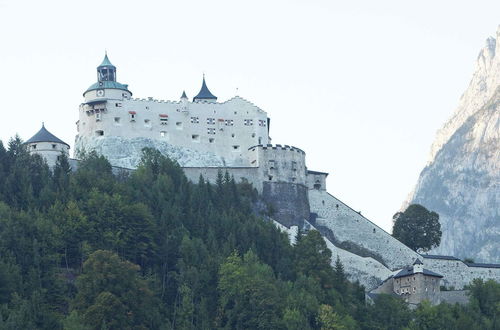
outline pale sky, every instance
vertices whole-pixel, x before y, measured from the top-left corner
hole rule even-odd
[[[306,151],[308,169],[329,172],[328,191],[388,231],[392,226],[392,217],[410,192],[426,162],[435,133],[453,112],[472,75],[475,60],[487,37],[494,34],[500,21],[500,1],[385,1],[323,1],[319,0],[297,1],[217,1],[52,1],[0,0],[0,139],[5,143],[17,133],[25,140],[37,132],[43,121],[50,131],[73,147],[79,106],[85,89],[96,81],[96,66],[101,62],[106,48],[111,61],[117,68],[117,81],[128,84],[135,97],[178,100],[184,88],[190,98],[198,92],[204,71],[210,89],[222,102],[237,93],[265,110],[271,118],[271,135],[274,143],[293,145]]]

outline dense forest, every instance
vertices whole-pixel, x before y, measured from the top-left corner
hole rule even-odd
[[[338,261],[331,267],[331,254],[317,231],[301,232],[295,245],[290,245],[286,234],[282,233],[263,215],[257,216],[254,209],[259,197],[249,184],[236,184],[232,178],[221,173],[215,185],[208,184],[201,178],[197,184],[188,182],[179,166],[154,150],[144,150],[142,163],[135,172],[114,172],[105,158],[92,154],[86,155],[74,172],[64,156],[51,171],[41,157],[29,154],[17,136],[5,147],[0,141],[0,329],[319,329],[500,329],[500,287],[496,282],[476,280],[471,287],[471,301],[468,306],[448,305],[431,306],[425,303],[413,312],[400,300],[382,294],[373,305],[365,305],[363,286],[347,281],[342,264]]]

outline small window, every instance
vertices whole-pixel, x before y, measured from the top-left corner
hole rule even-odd
[[[238,145],[234,145],[232,147],[234,152],[235,151],[239,151],[240,150],[240,146]]]
[[[274,169],[276,165],[275,161],[273,160],[269,160],[269,169]]]
[[[253,119],[244,119],[244,125],[247,126],[253,126]]]
[[[297,162],[293,161],[292,162],[292,169],[293,171],[297,171]],[[317,180],[316,183],[319,183]]]
[[[36,149],[37,147],[37,146],[35,143],[33,146],[32,144],[32,149]]]
[[[207,118],[207,124],[211,125],[215,125],[215,118]]]
[[[180,130],[183,128],[183,123],[181,122],[176,122],[176,128]]]
[[[168,123],[168,115],[166,114],[160,114],[159,116],[160,120],[160,124],[163,125],[167,125]]]
[[[103,136],[104,134],[103,130],[98,130],[94,133],[96,133],[96,136]]]
[[[167,132],[165,131],[161,131],[160,133],[160,137],[166,138],[167,136]]]
[[[119,124],[120,122],[120,117],[114,117],[114,122],[115,124]]]
[[[129,111],[129,117],[131,122],[135,122],[136,118],[136,112],[134,111]]]
[[[52,144],[52,149],[56,149],[57,145],[56,144]]]
[[[207,134],[211,135],[215,135],[216,133],[216,132],[215,128],[207,128]]]
[[[268,176],[268,180],[271,181],[272,181],[273,177],[274,176]]]
[[[209,138],[209,143],[214,143],[215,142],[215,138]]]
[[[151,123],[150,119],[145,119],[144,121],[144,125],[147,127],[151,127]]]
[[[376,233],[376,229],[374,227],[373,229],[373,233]]]
[[[232,138],[235,138],[235,134],[233,132],[231,135]]]
[[[192,137],[193,142],[200,142],[200,136],[196,134],[193,134]]]
[[[262,144],[262,137],[259,137],[258,140],[258,144]]]
[[[97,121],[101,121],[101,113],[97,112],[95,115],[96,122]]]
[[[251,137],[254,138],[255,138],[255,133],[252,133]]]
[[[199,122],[199,117],[191,117],[191,123],[196,124],[200,123]]]
[[[122,103],[115,103],[115,107],[122,107]]]

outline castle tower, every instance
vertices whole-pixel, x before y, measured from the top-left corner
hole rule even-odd
[[[98,78],[98,81],[116,81],[116,67],[110,62],[106,52],[104,59],[103,59],[102,63],[97,67]]]
[[[128,89],[128,85],[120,83],[116,81],[116,68],[110,61],[106,53],[105,56],[101,64],[97,68],[97,82],[93,84],[84,92],[85,104],[91,105],[104,102],[108,99],[129,99],[133,95]]]
[[[203,75],[202,87],[201,88],[199,93],[193,98],[193,102],[205,101],[206,102],[214,103],[217,101],[217,97],[212,94],[206,85],[205,76]]]
[[[44,124],[42,124],[42,127],[35,135],[25,142],[25,146],[26,144],[31,155],[32,154],[38,154],[44,158],[49,166],[50,167],[55,166],[57,161],[62,154],[69,155],[70,146],[66,143],[55,136],[51,133],[45,128]]]

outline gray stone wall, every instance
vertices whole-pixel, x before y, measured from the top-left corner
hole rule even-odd
[[[287,227],[297,226],[302,229],[305,219],[306,221],[309,217],[310,212],[308,198],[308,190],[306,186],[298,184],[281,182],[264,182],[263,185],[262,197],[271,207],[273,211],[271,217]]]

